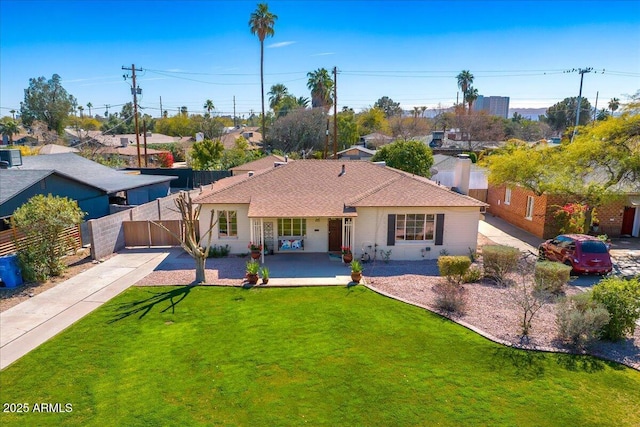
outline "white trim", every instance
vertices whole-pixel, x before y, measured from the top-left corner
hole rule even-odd
[[[510,205],[512,193],[511,188],[507,187],[505,189],[504,204],[506,205]]]
[[[527,196],[527,203],[525,213],[525,219],[530,220],[534,219],[533,218],[535,200],[533,196]]]

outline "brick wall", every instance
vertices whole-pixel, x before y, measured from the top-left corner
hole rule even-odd
[[[488,213],[501,218],[518,227],[531,233],[540,238],[551,238],[561,233],[561,224],[556,220],[555,213],[558,208],[573,201],[566,197],[558,196],[535,196],[533,192],[519,187],[513,187],[511,191],[511,202],[508,206],[504,204],[506,186],[494,186],[490,184],[488,191],[487,201],[490,205]],[[610,202],[595,209],[600,225],[599,234],[606,234],[612,237],[619,237],[621,232],[624,207],[626,203],[626,199]],[[534,196],[534,214],[531,220],[525,218],[525,214],[527,202],[527,196]]]
[[[544,238],[545,230],[545,220],[547,213],[547,195],[535,196],[533,192],[519,187],[513,187],[511,190],[511,199],[510,204],[504,204],[506,186],[495,186],[490,184],[488,190],[487,201],[490,205],[488,213],[501,218],[514,225],[540,238]],[[534,207],[532,219],[525,218],[528,196],[533,196],[534,202]]]

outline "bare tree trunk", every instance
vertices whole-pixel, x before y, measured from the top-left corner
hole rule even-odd
[[[199,284],[202,283],[206,283],[206,277],[205,268],[206,256],[196,256],[194,257],[196,264],[196,270],[195,283]]]

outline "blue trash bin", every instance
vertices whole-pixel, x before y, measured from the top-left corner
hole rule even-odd
[[[17,255],[13,254],[14,255],[0,256],[0,279],[4,284],[8,288],[14,288],[23,284],[21,272],[18,264]]]

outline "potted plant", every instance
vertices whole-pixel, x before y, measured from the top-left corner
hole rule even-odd
[[[353,260],[350,264],[351,268],[351,278],[353,282],[358,283],[359,283],[362,278],[362,267],[361,263],[357,260]]]
[[[343,262],[348,264],[349,263],[353,260],[353,255],[349,246],[342,246],[341,249],[342,256]]]
[[[260,257],[262,249],[262,245],[252,243],[251,241],[248,246],[250,250],[251,257],[255,260],[256,260]]]
[[[248,283],[253,285],[257,284],[258,280],[259,265],[257,261],[253,260],[246,262],[246,278]]]
[[[262,277],[262,284],[267,284],[269,280],[269,276],[270,272],[268,267],[267,266],[263,266],[260,270],[260,274]]]

